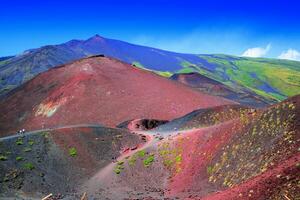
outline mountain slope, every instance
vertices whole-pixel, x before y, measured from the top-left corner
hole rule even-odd
[[[81,199],[76,197],[75,192],[79,185],[86,181],[86,180],[100,169],[111,163],[113,157],[119,157],[123,148],[132,147],[145,144],[140,136],[132,134],[127,130],[107,128],[99,126],[81,125],[69,127],[62,127],[50,130],[41,130],[33,133],[29,133],[22,137],[17,135],[5,138],[0,138],[1,145],[0,148],[0,156],[7,158],[0,161],[0,199],[40,199],[49,194],[49,191],[57,196],[52,199],[62,199],[59,194],[70,195],[69,199]]]
[[[45,129],[26,134],[22,136],[15,135],[0,139],[0,179],[1,185],[0,189],[2,198],[40,199],[51,192],[54,198],[71,199],[79,199],[85,192],[90,199],[182,199],[231,200],[235,199],[252,200],[300,199],[299,185],[300,177],[300,149],[299,136],[300,94],[283,102],[261,109],[254,110],[235,105],[221,106],[198,110],[161,126],[177,125],[178,130],[164,129],[146,131],[115,129],[94,125],[86,125],[66,126],[54,129]]]
[[[178,73],[180,74],[174,73],[169,79],[177,81],[194,88],[199,90],[204,93],[216,96],[220,96],[234,101],[246,106],[257,107],[263,107],[268,105],[268,102],[263,98],[253,92],[249,91],[246,92],[242,91],[236,91],[227,86],[222,83],[195,72],[192,72],[188,73]]]
[[[21,55],[15,56],[0,63],[0,72],[1,76],[0,83],[0,95],[6,94],[14,88],[38,74],[57,65],[64,64],[71,61],[91,55],[102,54],[119,59],[125,62],[156,71],[162,75],[169,76],[173,73],[183,73],[196,72],[213,79],[226,85],[232,90],[237,92],[254,93],[262,97],[270,102],[279,101],[287,97],[295,95],[300,93],[300,63],[295,61],[279,60],[275,59],[249,58],[221,55],[207,55],[185,54],[171,52],[153,48],[130,44],[125,42],[104,38],[97,35],[86,40],[74,40],[58,45],[51,45],[27,51]]]
[[[260,58],[250,58],[221,55],[200,55],[200,57],[206,60],[210,63],[212,69],[206,69],[203,71],[204,67],[198,66],[188,67],[184,70],[193,70],[195,68],[203,74],[221,82],[229,86],[236,84],[243,86],[243,90],[250,90],[255,93],[268,99],[282,100],[289,96],[293,96],[300,93],[300,63],[295,61]]]
[[[31,130],[59,126],[90,123],[95,124],[102,124],[108,126],[114,126],[124,121],[139,118],[149,118],[166,120],[181,116],[198,108],[203,108],[226,104],[234,104],[232,101],[217,97],[203,94],[184,85],[162,77],[152,72],[137,68],[117,60],[110,58],[99,56],[94,56],[52,69],[39,75],[30,81],[15,90],[7,97],[0,101],[0,111],[2,114],[0,117],[0,129],[1,135],[5,135],[9,134],[8,132],[24,128]]]

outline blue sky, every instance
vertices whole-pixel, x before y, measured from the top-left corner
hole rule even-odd
[[[20,53],[27,49],[34,48],[44,45],[61,43],[73,39],[85,39],[97,34],[107,37],[178,52],[195,53],[221,53],[237,55],[290,58],[300,58],[300,4],[295,1],[258,0],[244,1],[228,1],[212,0],[204,1],[174,0],[170,1],[164,0],[140,0],[136,1],[132,0],[108,0],[62,1],[50,0],[46,1],[22,0],[5,0],[0,3],[1,8],[0,17],[0,56],[12,55]]]

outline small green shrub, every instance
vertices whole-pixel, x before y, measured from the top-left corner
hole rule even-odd
[[[171,167],[173,165],[173,161],[171,160],[164,160],[163,162],[164,166],[169,167]]]
[[[31,146],[35,143],[33,140],[29,140],[28,144]]]
[[[118,161],[117,165],[123,165],[124,163],[124,161]]]
[[[132,166],[135,164],[136,160],[136,156],[134,154],[133,157],[132,155],[128,161],[128,163],[131,167]]]
[[[7,157],[3,155],[0,155],[0,161],[4,161],[7,160]]]
[[[122,165],[117,165],[117,168],[119,169],[123,169],[126,168]]]
[[[75,147],[71,147],[73,148],[69,148],[69,154],[70,156],[75,157],[77,155],[77,151]]]
[[[182,159],[181,155],[177,155],[175,159],[177,163],[179,163],[183,160]]]
[[[208,174],[212,174],[213,172],[213,167],[212,166],[208,166],[207,168],[207,172]]]
[[[150,156],[146,158],[143,162],[145,167],[148,167],[153,163],[154,159],[154,155],[150,155]]]
[[[25,169],[32,170],[35,168],[33,164],[30,162],[26,163],[23,165],[24,170]]]
[[[114,171],[116,174],[120,174],[121,173],[121,169],[117,168],[115,168]]]
[[[137,154],[139,157],[144,157],[146,153],[145,150],[140,150],[142,151],[138,151]]]
[[[17,156],[16,159],[16,161],[20,161],[24,160],[24,158],[20,156]]]
[[[41,133],[44,138],[49,138],[49,132],[43,132]]]
[[[29,147],[27,147],[22,150],[25,152],[30,152],[32,149]]]
[[[123,169],[124,169],[124,164],[123,166],[124,162],[125,161],[118,161],[116,166],[114,170],[114,171],[116,174],[120,174]]]
[[[18,145],[22,145],[23,144],[23,140],[20,136],[16,141],[17,146]]]

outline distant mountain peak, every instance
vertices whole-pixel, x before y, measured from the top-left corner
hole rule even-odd
[[[100,40],[98,41],[103,40],[104,40],[104,38],[98,34],[95,35],[88,39],[89,40],[97,40],[95,41]]]
[[[97,34],[92,37],[94,38],[103,38],[98,34]]]

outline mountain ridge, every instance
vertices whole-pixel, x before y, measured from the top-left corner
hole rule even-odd
[[[118,60],[112,58],[101,56],[94,56],[78,60],[65,65],[57,66],[45,72],[40,74],[19,87],[12,93],[0,101],[0,112],[5,114],[0,116],[0,130],[2,134],[9,134],[17,130],[24,128],[28,130],[32,130],[63,125],[84,124],[101,124],[112,127],[126,120],[137,118],[153,118],[169,120],[191,111],[200,107],[208,107],[226,104],[236,104],[235,102],[219,97],[204,94],[187,86],[162,77],[152,72],[137,68]]]
[[[0,61],[0,71],[1,75],[0,84],[0,95],[4,95],[14,88],[29,80],[38,74],[58,65],[64,64],[78,59],[97,54],[103,54],[107,56],[116,58],[124,62],[154,71],[161,75],[168,77],[175,73],[186,73],[195,72],[222,83],[229,87],[236,92],[252,92],[271,103],[282,100],[290,96],[299,94],[300,88],[299,78],[300,76],[300,62],[284,60],[259,58],[250,58],[217,54],[185,54],[162,50],[155,48],[132,44],[118,40],[106,38],[96,35],[86,40],[71,40],[65,43],[54,45],[48,45],[38,48],[25,51],[23,54]],[[284,76],[279,76],[276,71],[281,72]],[[277,83],[274,78],[281,78]]]

